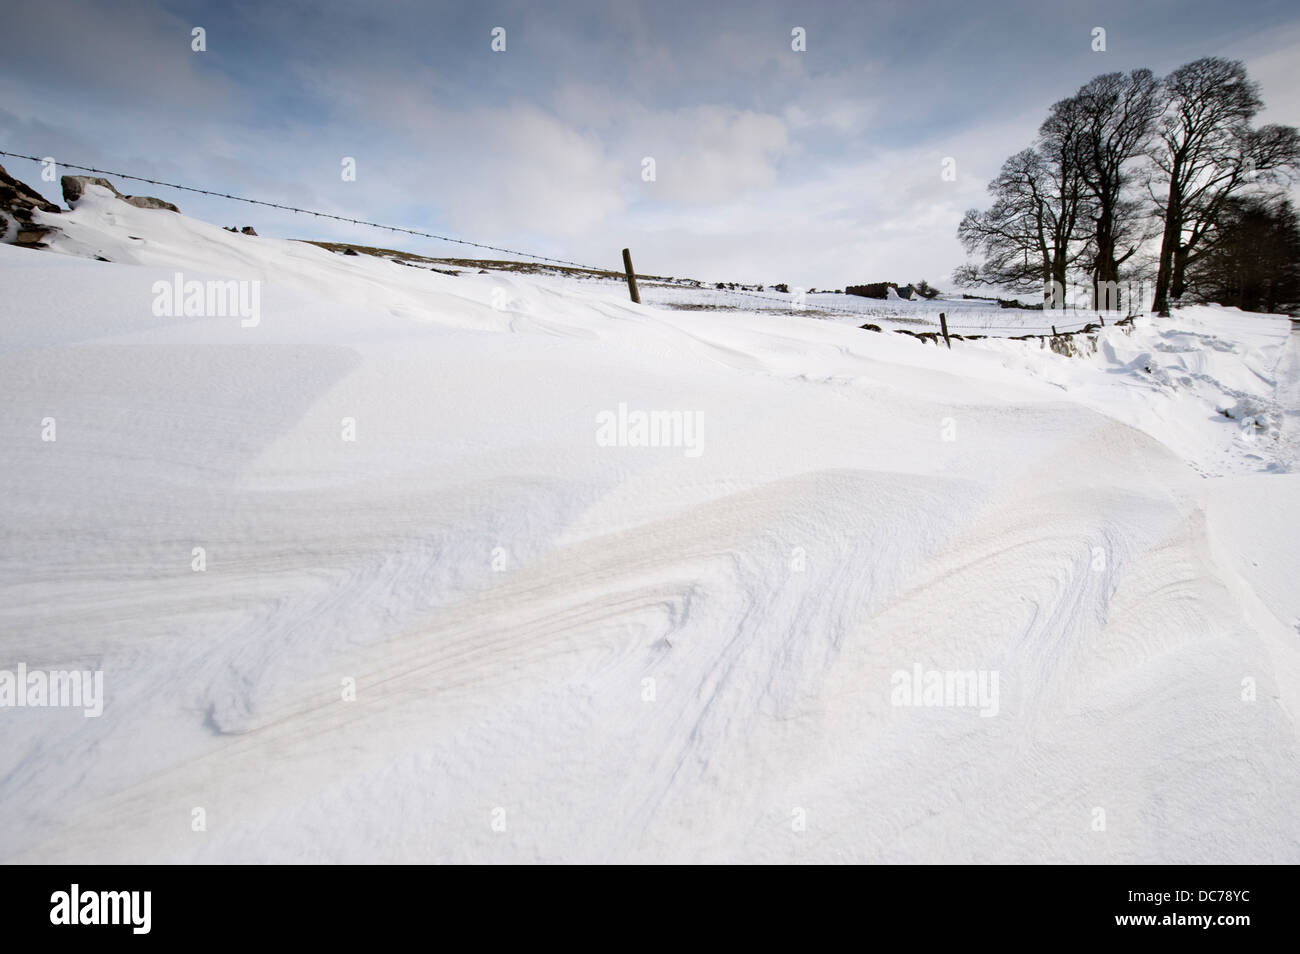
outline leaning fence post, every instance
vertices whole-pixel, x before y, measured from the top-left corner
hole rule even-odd
[[[1100,315],[1099,314],[1099,319],[1102,327],[1105,327],[1105,323],[1104,316]]]
[[[1051,328],[1053,337],[1057,337],[1058,335],[1055,325],[1052,325]]]
[[[951,349],[951,346],[945,313],[940,313],[939,318],[943,337],[948,348]]]
[[[630,249],[624,248],[622,252],[623,259],[629,291],[632,302],[640,304],[640,299],[635,274],[630,254]]]

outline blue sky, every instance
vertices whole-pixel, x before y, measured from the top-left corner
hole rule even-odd
[[[1048,107],[1097,73],[1146,66],[1160,73],[1206,54],[1241,58],[1264,88],[1265,120],[1300,125],[1300,5],[1280,2],[1008,3],[406,3],[80,3],[47,0],[11,7],[0,57],[0,147],[446,234],[614,268],[626,244],[643,272],[824,287],[864,281],[928,279],[942,287],[964,257],[954,233],[965,208],[986,203],[985,184],[1006,157],[1029,144]],[[466,254],[455,247],[120,182],[124,192],[155,193],[197,216],[278,236],[345,239],[432,254]],[[57,198],[31,162],[3,159],[11,173]],[[1091,30],[1106,28],[1107,52],[1091,51]],[[205,28],[207,52],[191,51],[192,28]],[[342,181],[342,157],[356,158],[357,181]],[[493,27],[506,28],[506,52],[491,51]],[[807,52],[791,50],[792,28],[806,30]],[[643,158],[655,159],[656,181],[642,180]],[[944,157],[955,159],[956,181],[941,177]]]

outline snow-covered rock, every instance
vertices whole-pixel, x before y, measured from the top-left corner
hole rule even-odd
[[[0,165],[0,243],[7,243],[38,247],[44,244],[45,240],[56,228],[52,225],[40,226],[32,224],[33,211],[57,214],[59,209],[26,184],[10,176],[4,168]]]
[[[150,196],[123,195],[109,180],[101,177],[74,175],[63,175],[60,180],[65,201],[71,206],[75,207],[85,194],[88,187],[96,187],[109,192],[117,198],[138,208],[166,210],[179,213],[178,207],[172,203]]]

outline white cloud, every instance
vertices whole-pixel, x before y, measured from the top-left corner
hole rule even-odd
[[[791,147],[785,122],[779,117],[715,106],[702,106],[668,112],[643,112],[628,137],[635,144],[643,144],[644,154],[656,159],[657,181],[646,184],[648,200],[684,203],[715,203],[729,201],[755,190],[771,188],[777,181],[777,162]]]

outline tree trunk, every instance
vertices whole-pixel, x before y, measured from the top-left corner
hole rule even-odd
[[[1181,172],[1179,162],[1175,160],[1170,179],[1169,193],[1153,304],[1153,310],[1159,317],[1169,317],[1169,295],[1174,265],[1175,252],[1181,242],[1182,226],[1181,191],[1178,185],[1178,178]]]
[[[1180,244],[1174,249],[1173,266],[1170,291],[1171,297],[1175,300],[1182,298],[1186,291],[1186,283],[1185,279],[1189,253],[1189,249]]]
[[[1065,309],[1066,293],[1066,281],[1067,257],[1063,249],[1054,257],[1052,275],[1053,287],[1059,289],[1059,299],[1053,303],[1055,308]]]
[[[1113,234],[1113,222],[1112,213],[1103,198],[1103,207],[1098,219],[1096,234],[1096,256],[1094,270],[1094,288],[1093,303],[1094,309],[1101,310],[1105,308],[1105,284],[1117,281],[1118,267],[1115,261],[1115,240]]]

